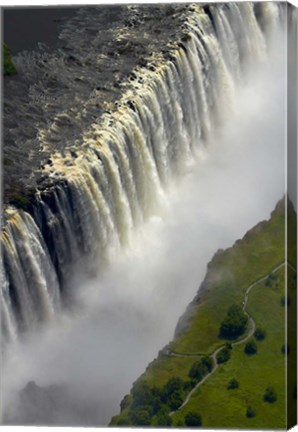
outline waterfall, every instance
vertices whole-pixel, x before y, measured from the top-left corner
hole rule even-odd
[[[80,146],[53,154],[50,161],[43,169],[43,175],[52,180],[53,186],[37,191],[27,210],[7,208],[8,217],[2,232],[3,273],[2,278],[1,313],[4,338],[10,340],[18,337],[20,333],[29,330],[42,321],[52,320],[71,295],[71,289],[67,284],[71,268],[83,259],[91,269],[108,265],[110,248],[120,248],[129,243],[130,234],[134,229],[162,206],[167,189],[172,180],[182,175],[188,167],[196,158],[202,146],[207,146],[225,116],[232,113],[236,87],[245,76],[245,70],[266,59],[267,37],[278,22],[276,18],[279,12],[278,4],[267,4],[259,14],[267,28],[261,29],[252,3],[230,3],[214,6],[192,6],[191,12],[186,15],[184,36],[170,51],[168,60],[156,60],[154,67],[137,67],[134,72],[135,79],[126,83],[126,88],[115,108],[94,121],[84,132]]]
[[[4,286],[2,294],[3,308],[2,318],[4,319],[4,325],[5,333],[15,337],[16,327],[19,320],[22,324],[22,330],[28,329],[41,319],[51,319],[54,313],[54,309],[59,305],[59,298],[60,296],[56,273],[48,253],[46,245],[40,232],[33,219],[29,214],[22,212],[14,215],[10,220],[2,239],[3,243],[3,257],[5,273],[3,278]]]

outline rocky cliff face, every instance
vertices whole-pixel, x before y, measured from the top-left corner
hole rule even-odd
[[[18,72],[17,77],[4,77],[4,112],[3,123],[4,127],[3,164],[4,173],[3,196],[5,204],[11,203],[19,207],[24,207],[34,194],[36,189],[43,189],[55,183],[55,178],[49,179],[43,170],[45,164],[51,164],[51,156],[58,151],[63,155],[68,153],[75,158],[77,149],[82,145],[82,137],[91,124],[103,114],[114,110],[121,95],[137,78],[133,71],[137,67],[157,68],[160,60],[169,57],[174,43],[186,37],[183,31],[184,18],[190,6],[186,5],[170,5],[140,6],[110,6],[88,7],[75,10],[74,16],[61,24],[61,31],[56,44],[41,44],[34,50],[20,52],[14,59]]]
[[[196,160],[201,147],[207,146],[214,133],[235,102],[235,87],[246,69],[266,61],[267,35],[282,24],[283,9],[277,5],[263,7],[268,23],[265,33],[261,32],[253,3],[224,5],[174,5],[82,8],[63,24],[57,47],[41,46],[35,51],[20,54],[14,58],[19,76],[5,83],[4,108],[4,195],[6,223],[2,235],[4,271],[2,297],[5,327],[7,335],[16,335],[19,329],[29,329],[41,320],[51,317],[68,296],[66,287],[73,263],[86,261],[90,270],[99,263],[105,263],[113,247],[122,247],[127,243],[134,228],[147,219],[162,203],[167,189],[172,181],[180,176]],[[239,38],[243,30],[246,37]],[[243,24],[240,35],[239,22]]]

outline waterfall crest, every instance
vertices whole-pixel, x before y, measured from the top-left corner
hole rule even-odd
[[[159,209],[163,202],[167,188],[172,180],[181,175],[197,156],[202,146],[206,146],[223,119],[223,114],[232,113],[236,87],[245,77],[246,69],[266,59],[268,39],[281,14],[278,4],[267,4],[257,13],[252,3],[232,3],[219,6],[193,6],[186,18],[183,38],[169,52],[169,60],[159,60],[157,55],[154,68],[137,67],[132,81],[127,82],[126,89],[116,106],[96,120],[84,133],[80,148],[66,150],[63,155],[58,152],[52,155],[50,163],[44,167],[43,174],[54,182],[54,186],[38,191],[27,210],[8,209],[11,214],[3,229],[2,236],[3,268],[1,302],[3,336],[8,339],[16,338],[18,334],[35,326],[41,321],[53,319],[68,295],[67,282],[71,268],[81,257],[87,257],[88,265],[97,267],[109,263],[109,249],[123,247],[129,240],[131,231]]]

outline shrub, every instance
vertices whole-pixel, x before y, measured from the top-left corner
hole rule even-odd
[[[246,342],[246,344],[244,350],[245,354],[249,355],[253,355],[257,353],[257,346],[255,341],[253,340]]]
[[[265,392],[263,398],[264,401],[269,403],[273,403],[277,400],[277,396],[275,390],[274,391],[273,387],[268,387]]]
[[[141,406],[150,404],[151,398],[152,400],[152,395],[151,390],[146,382],[142,381],[138,382],[135,383],[133,387],[131,392],[133,399],[132,404],[132,408],[134,409]]]
[[[201,359],[202,366],[203,364],[207,369],[209,373],[211,372],[214,366],[213,358],[209,356],[206,356]]]
[[[131,392],[132,396],[132,401],[130,405],[132,410],[138,409],[142,409],[146,408],[150,413],[152,415],[156,414],[159,410],[161,406],[161,398],[162,394],[161,390],[156,387],[150,388],[145,381],[140,381],[135,383],[133,387]]]
[[[182,379],[177,377],[171,377],[164,386],[164,388],[162,394],[165,399],[166,399],[171,396],[172,393],[176,391],[179,391],[183,389],[184,383]]]
[[[188,426],[200,426],[202,425],[201,416],[194,412],[188,412],[185,416],[185,425]]]
[[[251,418],[255,417],[256,414],[255,413],[254,409],[250,406],[247,407],[246,416],[247,418]]]
[[[172,410],[176,410],[177,409],[182,405],[184,398],[183,392],[180,390],[175,390],[171,395],[168,401],[169,405]]]
[[[288,355],[290,351],[290,348],[288,344],[284,344],[281,348],[281,352],[286,355]]]
[[[247,315],[243,311],[241,307],[237,305],[232,305],[229,309],[225,318],[221,324],[219,332],[219,337],[227,339],[236,339],[245,332],[248,319]]]
[[[198,382],[194,379],[190,379],[190,380],[184,382],[183,389],[187,394],[192,388],[194,388],[197,383]]]
[[[225,347],[220,351],[219,351],[216,357],[217,363],[219,364],[227,362],[230,358],[230,349],[226,347]]]
[[[159,400],[170,407],[173,410],[177,409],[183,402],[185,392],[185,388],[189,386],[191,382],[185,383],[182,379],[175,377],[170,378],[164,386],[162,391],[160,391],[158,396],[156,393],[156,398],[159,396]],[[154,410],[155,413],[159,410]],[[158,406],[156,403],[156,409]]]
[[[121,417],[116,421],[116,425],[119,426],[127,426],[131,425],[131,422],[128,417]]]
[[[156,395],[152,395],[151,402],[150,400],[151,411],[153,415],[157,413],[160,409],[162,404],[161,399],[160,397]]]
[[[239,383],[234,377],[233,380],[232,378],[228,384],[227,388],[230,390],[231,389],[235,389],[239,387]]]
[[[3,45],[3,63],[4,75],[12,75],[17,73],[17,71],[12,61],[10,51],[8,46],[5,42]]]
[[[257,328],[254,333],[254,338],[255,336],[256,340],[261,341],[265,339],[266,335],[266,334],[265,330],[261,329],[262,328]]]
[[[265,285],[269,287],[272,287],[275,281],[277,281],[278,278],[277,275],[273,274],[269,274],[265,282]]]
[[[156,422],[156,426],[171,426],[172,424],[172,419],[168,414],[162,413],[158,413],[157,415]]]
[[[151,424],[151,418],[150,414],[147,410],[143,409],[138,409],[131,412],[130,416],[132,424],[136,426],[146,426]]]
[[[188,376],[197,382],[201,381],[203,377],[212,371],[213,367],[213,360],[211,357],[206,356],[201,359],[201,360],[194,362],[189,371]]]
[[[125,395],[120,404],[120,406],[121,412],[131,404],[132,400],[132,396],[130,394],[126,394],[128,395]]]
[[[199,381],[207,374],[208,370],[200,361],[196,361],[192,366],[189,372],[189,377],[194,379],[198,382]]]

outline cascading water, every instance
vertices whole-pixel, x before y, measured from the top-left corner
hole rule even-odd
[[[59,154],[53,155],[50,166],[45,167],[46,175],[66,182],[68,187],[56,186],[37,195],[30,214],[20,211],[9,219],[3,234],[4,283],[2,295],[2,317],[4,333],[6,337],[15,337],[17,327],[20,331],[30,328],[36,321],[50,318],[59,303],[60,292],[67,279],[67,271],[83,252],[92,263],[92,256],[104,262],[111,244],[128,242],[132,228],[149,216],[162,202],[167,184],[195,158],[200,146],[205,145],[221,119],[220,109],[233,110],[235,85],[249,64],[266,59],[266,43],[255,16],[253,4],[248,3],[241,5],[233,4],[220,7],[211,6],[207,15],[202,7],[196,6],[193,13],[185,19],[189,40],[172,52],[173,60],[159,64],[157,70],[152,71],[139,68],[136,73],[138,79],[131,83],[119,102],[119,106],[116,111],[93,123],[83,135],[83,145],[76,158],[71,154],[64,158]],[[265,12],[275,15],[276,4]],[[268,16],[269,26],[275,24]]]
[[[227,118],[234,118],[238,87],[249,79],[250,71],[266,61],[271,38],[282,22],[283,9],[280,5],[265,3],[256,11],[252,3],[205,6],[193,5],[185,15],[184,39],[170,46],[168,61],[156,55],[152,67],[136,67],[133,80],[125,84],[125,91],[117,102],[117,108],[95,119],[87,126],[82,120],[80,145],[69,145],[62,151],[57,151],[43,168],[43,176],[51,181],[51,186],[39,190],[26,210],[7,209],[8,217],[2,233],[3,268],[1,303],[3,336],[8,343],[17,339],[22,332],[34,332],[41,322],[52,322],[65,313],[64,307],[72,302],[72,274],[79,265],[90,275],[99,275],[110,267],[117,251],[124,251],[131,241],[134,233],[155,215],[159,215],[176,180],[183,177],[199,160],[210,143],[220,139],[221,126]],[[59,132],[59,121],[66,121],[67,113],[58,113],[50,128],[38,130],[44,145]]]

